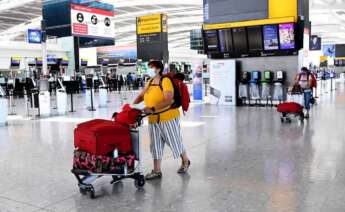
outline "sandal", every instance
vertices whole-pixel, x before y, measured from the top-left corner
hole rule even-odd
[[[151,180],[158,179],[162,178],[162,172],[155,172],[153,169],[150,174],[149,172],[145,177],[146,180]]]
[[[187,166],[186,164],[182,164],[182,166],[178,169],[177,173],[182,174],[186,173],[188,170],[191,164],[191,163],[189,160]]]

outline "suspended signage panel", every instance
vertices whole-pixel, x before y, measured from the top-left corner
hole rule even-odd
[[[145,62],[152,60],[162,60],[167,61],[169,56],[168,49],[167,17],[166,14],[156,14],[150,15],[145,16],[137,17],[137,58]]]
[[[74,4],[71,4],[71,20],[72,34],[75,36],[89,37],[98,38],[115,38],[115,27],[113,19],[114,15],[114,11],[110,11],[93,8],[88,7]]]
[[[33,29],[28,29],[27,35],[28,43],[37,44],[41,44],[42,40],[42,34],[41,30]]]
[[[162,14],[153,14],[155,15],[150,15],[138,17],[137,20],[137,34],[159,33],[162,32]]]

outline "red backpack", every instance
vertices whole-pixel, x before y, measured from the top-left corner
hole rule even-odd
[[[317,86],[317,79],[315,75],[316,74],[311,74],[312,77],[311,88],[316,88]]]
[[[133,109],[129,104],[125,104],[122,108],[122,111],[118,113],[114,113],[112,119],[117,123],[124,125],[131,126],[137,124],[141,114],[142,114],[142,111],[137,109]]]
[[[311,77],[311,83],[310,87],[312,88],[316,88],[317,86],[317,80],[316,76],[312,73],[307,73],[307,79],[309,82],[309,77]],[[299,74],[298,79],[299,82],[301,79],[301,74]]]
[[[159,85],[161,90],[163,91],[162,82],[164,78],[168,78],[172,83],[174,88],[174,102],[171,107],[172,108],[178,108],[182,107],[182,109],[184,113],[188,111],[190,102],[190,96],[187,85],[183,82],[184,81],[175,77],[178,75],[171,73],[169,73],[161,77]],[[152,81],[151,80],[149,84],[151,85]]]

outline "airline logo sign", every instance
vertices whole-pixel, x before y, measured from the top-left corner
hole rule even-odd
[[[137,34],[143,34],[158,33],[162,32],[162,14],[153,14],[155,15],[150,15],[138,17],[137,20]]]
[[[76,36],[88,37],[101,38],[110,38],[114,39],[115,35],[115,27],[113,19],[115,13],[112,11],[103,10],[79,5],[71,4],[71,12],[72,30],[72,34]]]

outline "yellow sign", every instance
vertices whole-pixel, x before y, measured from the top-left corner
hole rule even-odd
[[[323,62],[328,61],[328,56],[320,56],[320,62]]]
[[[19,56],[13,56],[12,59],[15,60],[20,61],[21,59],[21,57]]]
[[[266,19],[260,20],[256,20],[237,22],[226,23],[214,24],[204,24],[203,27],[204,30],[208,30],[219,29],[230,28],[241,27],[254,26],[263,25],[274,24],[287,23],[291,23],[295,22],[295,17],[285,17],[283,18]]]
[[[298,0],[269,0],[269,19],[285,17],[295,17],[296,22],[297,20],[298,15],[297,12],[298,4]]]
[[[162,32],[162,17],[161,19],[162,14],[153,14],[155,15],[150,15],[138,17],[137,20],[137,34],[145,34],[154,33],[158,33]]]

